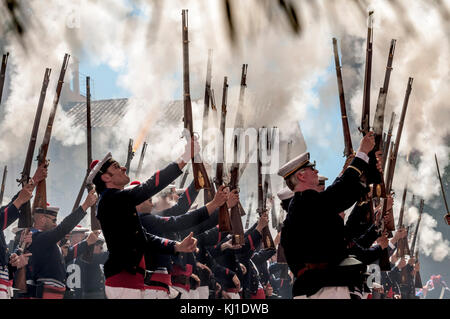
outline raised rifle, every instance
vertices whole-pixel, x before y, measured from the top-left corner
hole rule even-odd
[[[257,211],[260,216],[264,214],[267,210],[263,186],[262,175],[261,151],[262,148],[261,143],[261,130],[258,130],[257,141],[257,162],[258,184],[258,207]],[[262,231],[262,241],[264,245],[264,248],[275,248],[273,240],[269,229],[267,225]]]
[[[385,181],[386,193],[390,193],[392,189],[392,186],[395,168],[396,161],[399,148],[400,138],[401,138],[404,121],[410,94],[412,88],[413,78],[409,77],[407,87],[403,104],[402,111],[399,122],[396,138],[394,145],[395,145],[393,152],[392,150],[392,155],[388,164],[387,174]]]
[[[212,49],[208,49],[208,54],[207,69],[205,85],[204,104],[203,120],[202,125],[202,134],[204,135],[208,127],[208,120],[210,101],[211,90],[212,66]],[[203,150],[206,146],[206,141],[203,137],[202,142],[202,148]]]
[[[80,191],[81,195],[85,187],[88,192],[93,188],[93,184],[86,184],[86,180],[90,172],[90,166],[92,162],[92,150],[91,117],[91,106],[90,81],[90,77],[86,77],[86,109],[87,119],[86,123],[87,131],[87,169],[85,179]],[[90,207],[90,213],[91,231],[100,230],[101,228],[100,223],[96,217],[97,203]],[[84,255],[83,253],[82,259],[89,263],[92,261],[93,253],[95,246],[95,244],[88,246],[88,248]],[[75,209],[79,206],[77,205],[73,208]]]
[[[136,179],[139,179],[140,174],[142,169],[143,163],[144,158],[148,143],[144,142],[143,145],[139,161],[138,166],[136,173]]]
[[[389,52],[384,81],[382,89],[380,88],[373,127],[375,136],[375,146],[370,153],[374,155],[375,152],[380,151],[387,154],[387,150],[383,149],[383,139],[382,139],[384,124],[384,115],[391,71],[392,71],[392,65],[395,49],[396,40],[392,38]],[[383,215],[388,213],[392,222],[386,226],[383,222],[384,230],[390,232],[396,229],[393,220],[393,215],[392,210],[387,211],[386,206],[388,192],[387,194],[384,182],[383,174],[377,170],[373,170],[373,178],[374,182],[373,189],[373,198],[377,200],[377,202],[381,202]],[[383,254],[386,264],[388,263],[388,257],[384,252]]]
[[[411,250],[410,248],[411,253],[415,253],[417,257],[418,255],[418,249],[419,248],[418,244],[416,249],[416,241],[418,237],[418,232],[423,212],[424,205],[424,201],[422,198],[420,202],[419,215],[418,220],[416,226],[411,245]],[[415,285],[417,288],[422,288],[421,278],[419,273],[417,273],[415,279],[414,277]],[[419,282],[420,280],[420,287],[418,287]],[[416,261],[417,263],[417,258]]]
[[[389,146],[391,142],[391,141],[393,126],[395,118],[395,114],[396,113],[392,112],[389,127],[388,132],[386,136],[386,139],[383,146],[383,151],[382,168],[384,173],[386,165],[389,151]]]
[[[51,70],[52,69],[46,68],[37,109],[35,117],[31,135],[23,170],[22,170],[20,179],[15,180],[23,186],[29,182],[33,157],[36,143],[40,120],[45,99],[47,88],[48,87]],[[27,201],[21,208],[21,214],[19,215],[18,226],[20,228],[26,228],[22,233],[21,241],[20,239],[18,254],[23,253],[26,249],[26,245],[23,241],[24,235],[28,232],[30,227],[32,227],[32,210],[30,201]],[[14,286],[17,289],[22,292],[27,292],[26,275],[26,266],[17,270]]]
[[[230,215],[231,215],[232,239],[233,245],[244,245],[245,240],[244,237],[244,233],[241,216],[241,212],[238,204],[232,207]],[[237,141],[237,137],[234,140],[234,160],[231,169],[230,183],[229,186],[231,191],[237,189],[239,193],[238,181],[239,183],[239,165],[237,157],[237,152],[238,148]]]
[[[244,107],[244,102],[245,90],[247,86],[246,81],[247,76],[248,64],[243,64],[242,66],[241,79],[240,86],[239,101],[238,107],[236,112],[235,127],[235,128],[242,129],[244,125],[243,120],[242,111]],[[240,201],[238,203],[238,207],[240,211],[240,216],[245,216],[246,214],[244,209]],[[241,175],[241,171],[239,168],[238,172],[238,176],[238,181]],[[238,136],[234,134],[234,138],[237,146],[237,141]],[[237,156],[236,152],[235,155],[235,163],[238,163]],[[237,149],[234,151],[237,152]]]
[[[415,273],[415,277],[414,280],[415,284],[415,288],[423,288],[423,285],[420,274],[420,271],[419,271]],[[417,242],[417,243],[414,255],[415,255],[415,261],[416,263],[419,262],[419,241],[420,237],[418,233]]]
[[[3,174],[1,187],[0,194],[0,206],[2,206],[3,196],[4,198],[5,185],[7,173],[7,166],[5,165]]]
[[[419,215],[415,230],[412,241],[410,250],[411,252],[415,252],[416,239],[417,239],[420,223],[422,216],[424,205],[424,201],[425,200],[421,199],[420,204]]]
[[[70,55],[66,53],[64,58],[59,77],[55,95],[52,107],[44,136],[44,138],[39,150],[39,153],[37,158],[38,162],[38,166],[43,164],[48,165],[49,163],[46,158],[49,146],[53,124],[62,88],[64,82],[64,78],[66,70],[67,69]],[[46,180],[44,179],[37,184],[36,189],[35,199],[33,203],[33,211],[37,208],[47,208],[46,184]]]
[[[220,186],[223,185],[223,179],[225,156],[224,148],[225,130],[225,125],[227,109],[227,95],[228,89],[227,78],[225,75],[224,79],[223,88],[222,103],[221,116],[220,129],[222,140],[219,149],[218,157],[216,167],[216,176],[215,181],[216,187],[218,190]],[[228,211],[228,207],[225,202],[219,209],[219,231],[224,232],[230,232],[232,228],[231,223],[230,216]]]
[[[193,125],[192,108],[190,95],[189,74],[189,51],[188,28],[188,10],[182,10],[182,33],[183,55],[183,81],[184,103],[184,132],[187,142],[193,145],[192,140],[194,137]],[[203,188],[207,189],[211,188],[211,184],[204,166],[199,155],[194,156],[194,150],[192,146],[191,148],[193,172],[195,187],[198,191]]]
[[[442,194],[444,201],[445,207],[447,212],[444,218],[449,226],[450,224],[450,214],[446,198],[444,188],[442,181],[438,163],[437,158],[435,153],[435,159],[437,171],[440,183]]]
[[[389,52],[384,81],[383,87],[380,88],[375,115],[373,127],[375,135],[375,143],[374,152],[381,151],[385,154],[388,151],[383,148],[382,137],[384,125],[384,118],[387,95],[389,86],[390,76],[392,69],[392,65],[395,49],[396,40],[392,38]],[[385,198],[386,196],[384,181],[382,174],[378,172],[374,177],[377,184],[374,188],[374,196],[379,198],[381,197]],[[391,117],[391,124],[393,124],[393,117]]]
[[[245,227],[245,229],[249,229],[250,218],[252,210],[253,201],[254,193],[252,192],[250,197],[248,210],[247,211],[247,217]]]
[[[185,183],[187,179],[188,173],[189,175],[189,170],[187,166],[186,169],[184,173],[180,182],[179,187],[180,189],[184,188]]]
[[[333,44],[335,64],[337,79],[338,88],[341,113],[342,122],[344,138],[344,156],[348,158],[348,157],[354,153],[348,121],[346,109],[345,99],[344,92],[342,77],[341,68],[337,44],[337,39],[333,37]]]
[[[2,63],[0,73],[0,103],[1,105],[3,90],[6,74],[7,61],[9,56],[9,52],[5,53],[7,54],[3,54],[2,61]]]
[[[126,168],[126,174],[129,175],[130,173],[130,165],[133,158],[135,154],[135,153],[133,150],[133,139],[130,138],[129,141],[127,154],[127,158],[125,166]]]
[[[291,153],[292,145],[293,141],[291,140],[287,143],[286,154],[286,159],[285,163],[287,163],[291,158]],[[285,180],[283,180],[283,184],[286,188],[287,185]]]
[[[21,173],[21,178],[16,180],[20,185],[25,186],[28,182],[30,178],[31,171],[31,167],[38,133],[40,120],[42,112],[51,73],[51,69],[46,68],[43,81],[36,113],[33,126],[29,143],[26,157],[23,169]],[[21,214],[19,215],[18,228],[28,228],[32,226],[32,217],[31,204],[29,200],[21,207]]]
[[[212,65],[212,49],[208,49],[208,54],[207,69],[205,85],[204,104],[204,108],[202,126],[202,149],[206,149],[206,142],[205,135],[208,128],[208,123],[209,111],[211,91]],[[215,195],[214,187],[208,188],[210,189],[205,189],[204,196],[204,202],[205,206],[208,202],[212,201]]]
[[[370,11],[368,19],[368,27],[366,47],[366,51],[365,72],[364,82],[362,114],[361,125],[360,130],[364,135],[368,133],[370,129],[369,125],[370,107],[370,90],[371,80],[372,58],[373,34],[373,11]]]
[[[407,192],[407,186],[405,186],[402,198],[402,202],[399,214],[399,218],[397,228],[404,228],[403,221],[404,211],[406,198]],[[398,240],[398,244],[397,244],[399,256],[404,256],[409,253],[407,248],[408,244],[407,238],[402,238]]]
[[[27,287],[26,278],[26,271],[27,267],[23,267],[19,269],[18,269],[15,274],[14,287],[16,289],[20,292],[22,293],[26,293],[28,289]],[[24,241],[25,236],[29,233],[29,228],[25,228],[20,235],[19,246],[16,251],[16,254],[19,255],[19,256],[27,251],[27,245]]]

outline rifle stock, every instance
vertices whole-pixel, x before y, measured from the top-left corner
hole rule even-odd
[[[399,256],[403,257],[404,256],[409,253],[407,248],[408,244],[407,238],[400,238],[398,241],[397,247]],[[404,211],[406,198],[407,192],[407,186],[405,186],[403,193],[402,200],[401,209],[400,207],[399,219],[397,227],[399,228],[403,228],[404,227],[403,222]]]

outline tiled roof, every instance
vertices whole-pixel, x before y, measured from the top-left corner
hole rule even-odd
[[[126,97],[121,99],[112,99],[91,101],[91,127],[111,127],[117,124],[117,123],[125,114],[128,100]],[[74,118],[74,125],[86,127],[86,102],[73,102],[67,104],[68,111],[67,115]]]
[[[116,125],[121,118],[123,118],[127,110],[128,104],[128,98],[122,98],[120,99],[112,99],[91,101],[91,126],[99,128],[102,127],[111,127]],[[67,114],[70,117],[74,118],[74,126],[86,126],[86,102],[70,102],[63,108],[68,109]],[[169,122],[178,122],[183,120],[183,101],[179,100],[168,102],[168,104],[164,107],[165,114],[160,119]]]

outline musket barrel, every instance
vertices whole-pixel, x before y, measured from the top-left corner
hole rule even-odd
[[[7,63],[9,55],[9,52],[5,53],[7,54],[3,54],[2,61],[2,63],[0,73],[0,104],[1,104],[3,92],[4,84],[6,76],[6,71]]]
[[[370,10],[368,20],[368,27],[366,47],[365,75],[364,80],[362,115],[361,124],[361,130],[365,135],[369,130],[370,100],[371,75],[372,63],[372,57],[373,35],[373,11]]]
[[[388,132],[386,136],[386,140],[384,144],[383,151],[382,165],[383,171],[385,171],[386,165],[387,160],[389,152],[389,146],[391,142],[392,133],[394,121],[395,119],[395,114],[396,113],[392,112]]]
[[[2,178],[2,181],[0,193],[0,206],[2,206],[3,198],[4,197],[5,185],[7,174],[7,166],[5,165]]]
[[[147,147],[148,144],[145,142],[144,141],[143,145],[139,161],[138,166],[136,173],[136,178],[138,179],[140,175],[142,169],[144,157],[145,157],[145,154]]]
[[[393,159],[392,157],[393,164],[392,168],[390,172],[387,172],[390,174],[389,177],[386,182],[387,186],[386,189],[391,190],[392,188],[396,161],[398,153],[400,140],[402,133],[403,126],[409,99],[412,88],[413,79],[411,76],[408,80],[408,82],[404,100],[398,128],[395,143],[395,149],[393,152]]]
[[[353,150],[350,132],[347,115],[346,108],[344,91],[343,84],[341,69],[337,44],[337,39],[333,37],[333,43],[335,66],[337,78],[337,82],[339,95],[342,123],[343,127],[344,141],[345,146],[344,151],[344,156],[347,157],[353,154]]]
[[[50,78],[51,70],[52,69],[46,68],[37,108],[32,130],[30,140],[28,147],[23,170],[22,170],[20,179],[16,181],[24,186],[28,181],[30,177],[31,169],[32,162],[37,139],[38,130],[43,108],[47,90]],[[32,212],[31,205],[30,201],[27,201],[22,208],[19,216],[18,227],[21,228],[28,228],[32,226]]]

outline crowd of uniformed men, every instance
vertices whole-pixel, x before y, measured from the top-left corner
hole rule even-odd
[[[95,185],[81,205],[57,224],[58,208],[49,206],[34,211],[32,229],[12,229],[17,236],[7,245],[3,231],[17,219],[24,204],[29,201],[36,183],[47,177],[47,167],[39,167],[30,182],[5,206],[1,208],[0,224],[2,231],[0,237],[0,298],[60,298],[211,299],[330,298],[415,298],[414,277],[419,270],[419,263],[412,257],[398,257],[396,246],[399,239],[406,236],[406,229],[398,229],[390,239],[381,230],[381,214],[375,206],[375,220],[370,219],[367,195],[370,189],[364,176],[368,169],[369,153],[374,146],[373,134],[369,133],[361,141],[360,146],[352,161],[347,161],[339,177],[325,189],[325,178],[319,176],[307,153],[301,154],[282,166],[278,173],[288,185],[277,194],[287,215],[282,228],[274,240],[276,247],[282,244],[287,263],[277,263],[277,249],[271,248],[265,249],[262,240],[262,231],[269,221],[267,212],[261,215],[256,223],[245,229],[245,244],[233,245],[229,233],[218,231],[218,209],[226,202],[229,209],[239,203],[239,194],[223,186],[218,188],[212,201],[203,206],[194,203],[199,193],[192,182],[186,189],[176,189],[174,182],[191,159],[191,151],[188,145],[179,160],[158,171],[149,180],[130,182],[125,169],[108,153],[102,161],[93,161],[88,181]],[[367,266],[377,263],[384,250],[388,250],[392,270],[381,272],[381,282],[368,280]],[[88,208],[96,204],[101,231],[92,231],[79,225]],[[19,272],[26,275],[26,287],[18,290]],[[352,210],[344,221],[344,212],[353,206]],[[389,198],[388,209],[392,209],[393,199]],[[199,151],[198,141],[195,141],[195,153]],[[406,273],[408,278],[400,278]]]

